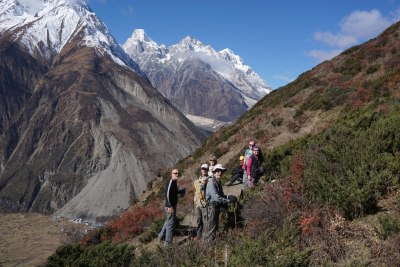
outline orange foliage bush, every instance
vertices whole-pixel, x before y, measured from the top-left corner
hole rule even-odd
[[[300,228],[302,232],[303,235],[309,234],[310,233],[312,229],[314,224],[318,222],[320,218],[316,211],[312,211],[308,212],[303,212],[303,213],[300,217]]]
[[[141,233],[145,227],[151,226],[152,222],[156,220],[161,219],[163,215],[163,210],[157,205],[153,204],[145,207],[141,206],[136,206],[132,208],[126,212],[122,214],[122,216],[110,222],[108,226],[111,228],[114,234],[113,241],[117,243],[125,241]]]

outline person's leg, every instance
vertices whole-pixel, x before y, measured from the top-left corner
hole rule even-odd
[[[161,230],[158,235],[158,238],[160,241],[164,239],[166,234],[166,223],[167,221],[168,220],[166,219]],[[165,206],[164,210],[166,214],[166,217],[168,218],[168,214],[167,209]]]
[[[209,223],[210,225],[210,221],[208,215],[208,207],[204,208],[202,208],[201,211],[203,218],[203,229],[202,242],[207,242],[208,238],[208,229],[210,228]]]
[[[218,221],[219,211],[218,213],[219,209],[211,206],[208,210],[209,223],[208,234],[208,238],[207,242],[211,242],[211,241],[215,240],[218,227]]]
[[[240,174],[239,173],[236,173],[232,175],[229,182],[231,186],[236,180],[238,180],[240,176]]]
[[[248,186],[248,184],[247,173],[245,169],[243,176],[243,186],[245,190]]]
[[[175,221],[176,209],[175,206],[172,213],[167,213],[167,218],[165,222],[165,228],[166,236],[164,245],[168,245],[172,243],[175,226]]]
[[[210,230],[209,232],[210,227],[211,219],[209,215],[210,215],[210,211],[209,211],[211,207],[205,207],[207,208],[202,208],[203,223],[203,227],[202,242],[205,243],[209,242],[210,236]]]
[[[196,210],[197,227],[197,231],[196,236],[197,238],[201,238],[202,236],[204,226],[203,222],[202,209],[197,207]]]

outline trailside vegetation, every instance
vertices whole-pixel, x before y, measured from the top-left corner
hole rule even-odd
[[[256,189],[247,191],[240,203],[240,211],[236,214],[239,221],[234,229],[229,211],[223,215],[220,227],[222,235],[213,246],[206,246],[192,240],[180,245],[164,248],[160,246],[154,250],[140,249],[140,253],[134,253],[135,247],[129,247],[122,242],[142,232],[137,226],[125,227],[127,223],[139,225],[145,221],[148,229],[152,222],[147,218],[157,218],[152,227],[161,219],[161,215],[144,209],[133,210],[110,224],[96,240],[94,233],[78,245],[68,245],[59,249],[49,259],[47,266],[104,266],[115,259],[111,252],[119,255],[113,266],[206,266],[210,265],[247,266],[292,266],[335,265],[339,263],[346,265],[367,265],[373,263],[385,265],[391,262],[399,262],[400,252],[395,249],[400,243],[400,213],[390,214],[383,212],[378,204],[380,200],[398,190],[400,170],[400,106],[396,98],[376,101],[361,108],[348,108],[336,123],[315,135],[293,141],[266,153],[264,166],[267,173],[263,178],[265,183]],[[379,239],[370,239],[368,244],[357,244],[363,255],[358,257],[353,248],[349,247],[347,240],[359,230],[350,227],[350,223],[378,213],[371,232]],[[400,197],[392,204],[400,212]],[[120,226],[126,230],[116,231]]]

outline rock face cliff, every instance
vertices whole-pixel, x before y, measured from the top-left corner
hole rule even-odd
[[[64,1],[42,1],[42,8],[29,14],[30,9],[10,0],[0,5],[0,128],[0,210],[5,211],[32,211],[74,218],[78,217],[92,219],[101,216],[112,216],[127,208],[136,195],[140,194],[155,177],[161,168],[170,167],[198,147],[204,138],[204,133],[192,124],[155,89],[150,84],[135,62],[127,56],[102,24],[84,3]],[[43,38],[35,29],[43,26],[47,27]],[[62,21],[57,28],[52,21]]]
[[[214,119],[225,122],[230,122],[235,120],[272,89],[250,67],[245,65],[240,57],[227,48],[217,52],[211,46],[202,44],[199,40],[191,37],[186,37],[177,44],[171,46],[159,45],[150,39],[142,29],[136,29],[128,40],[124,43],[123,48],[139,65],[146,74],[153,85],[179,109],[187,114]]]

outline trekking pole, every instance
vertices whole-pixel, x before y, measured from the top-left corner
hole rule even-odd
[[[236,210],[237,206],[237,202],[235,202],[234,207],[234,215],[235,229],[237,225]]]

